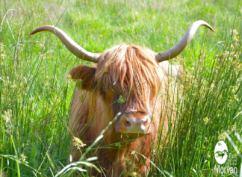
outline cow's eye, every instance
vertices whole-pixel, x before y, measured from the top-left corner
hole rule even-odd
[[[148,112],[143,111],[138,111],[139,113],[144,115],[149,113],[146,113]]]
[[[126,102],[126,98],[122,95],[120,95],[117,102],[121,104],[125,103]]]

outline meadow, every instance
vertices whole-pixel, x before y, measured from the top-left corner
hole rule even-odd
[[[169,129],[169,143],[165,146],[159,145],[153,150],[151,169],[148,176],[205,176],[242,176],[242,53],[241,36],[242,2],[238,0],[223,1],[213,0],[174,0],[170,2],[162,0],[50,0],[43,1],[23,0],[2,0],[0,4],[0,176],[18,177],[23,176],[72,176],[74,170],[86,169],[91,166],[95,168],[95,162],[84,158],[75,169],[75,163],[68,167],[69,147],[73,139],[68,128],[69,110],[75,83],[64,80],[66,72],[74,66],[80,64],[93,65],[91,63],[78,59],[67,50],[55,35],[43,32],[30,37],[29,33],[38,27],[44,25],[55,25],[63,30],[81,46],[91,52],[100,53],[113,46],[123,43],[144,46],[158,52],[166,51],[177,43],[192,23],[198,20],[203,20],[209,23],[215,29],[214,33],[204,27],[200,27],[193,39],[186,49],[170,63],[176,62],[182,65],[185,71],[178,86],[181,91],[177,94],[176,120],[173,127]],[[229,153],[234,155],[225,164],[221,165],[222,169],[232,167],[238,171],[229,172],[217,171],[213,169],[219,165],[214,158],[214,148],[218,141],[223,141],[227,144]],[[132,169],[129,176],[138,176]],[[89,176],[88,173],[82,172],[81,176]]]

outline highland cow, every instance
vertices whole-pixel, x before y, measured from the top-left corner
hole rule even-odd
[[[102,168],[102,174],[98,174],[95,170],[90,169],[90,174],[98,176],[129,176],[128,170],[132,167],[136,172],[143,176],[148,174],[150,167],[150,161],[151,153],[159,132],[161,132],[164,138],[168,130],[168,115],[167,102],[168,76],[170,75],[177,79],[182,73],[182,68],[178,65],[170,65],[167,60],[174,58],[183,51],[192,38],[195,32],[200,25],[205,26],[214,31],[210,25],[203,21],[194,22],[179,42],[174,47],[163,53],[157,53],[146,48],[134,45],[128,45],[122,44],[111,48],[99,54],[88,52],[78,45],[59,28],[52,26],[43,26],[38,28],[31,33],[32,34],[42,31],[48,31],[54,33],[73,54],[84,60],[97,63],[91,67],[83,65],[74,66],[67,74],[74,80],[78,80],[81,87],[77,86],[75,90],[71,107],[71,115],[69,125],[73,135],[80,138],[89,147],[115,117],[115,121],[106,131],[100,144],[96,148],[95,152],[98,159],[99,168]],[[81,156],[78,150],[74,147],[73,158],[77,162]],[[119,142],[119,146],[113,146]]]

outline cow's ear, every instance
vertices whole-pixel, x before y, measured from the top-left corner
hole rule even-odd
[[[79,65],[77,66],[76,66],[70,70],[69,70],[67,74],[67,78],[68,78],[75,81],[76,80],[81,80],[81,88],[85,90],[87,90],[94,89],[96,85],[95,79],[95,75],[96,69],[95,67],[91,67],[83,65]]]

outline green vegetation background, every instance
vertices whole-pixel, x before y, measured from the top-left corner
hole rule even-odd
[[[53,34],[45,32],[30,36],[29,33],[36,28],[43,25],[55,25],[64,31],[86,50],[99,53],[113,46],[121,43],[142,45],[157,52],[166,51],[177,43],[192,23],[198,20],[204,20],[214,27],[215,34],[204,27],[200,27],[192,41],[181,55],[173,60],[183,65],[185,73],[182,79],[184,85],[180,85],[183,91],[179,96],[177,111],[177,119],[174,129],[170,129],[169,134],[170,141],[167,147],[156,146],[152,160],[155,165],[151,165],[150,176],[224,176],[224,174],[215,174],[213,170],[216,163],[214,156],[214,147],[219,140],[225,141],[228,146],[229,152],[236,156],[235,165],[238,170],[237,176],[241,170],[242,134],[242,90],[241,83],[242,79],[241,30],[242,2],[235,0],[226,1],[210,0],[175,0],[171,2],[153,0],[83,0],[52,0],[44,1],[22,0],[2,0],[0,4],[0,176],[54,176],[68,164],[69,148],[71,141],[68,128],[69,107],[75,83],[69,83],[64,80],[65,74],[69,69],[78,64],[92,64],[75,58]],[[88,167],[82,164],[82,170]],[[230,166],[227,162],[223,167]]]

